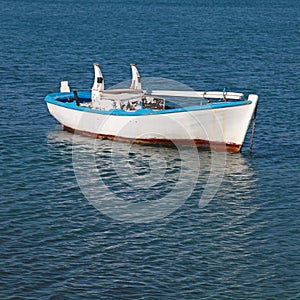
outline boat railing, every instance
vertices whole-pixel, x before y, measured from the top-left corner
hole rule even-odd
[[[112,95],[127,94],[133,94],[137,95],[142,94],[149,96],[171,96],[178,97],[195,98],[218,99],[223,98],[235,100],[241,100],[245,97],[243,93],[230,92],[206,91],[186,91],[164,90],[145,90],[123,89],[110,89],[112,90],[107,89],[109,90],[104,90],[100,92],[103,95],[108,94]]]
[[[137,95],[145,92],[143,90],[131,89],[107,89],[105,90],[100,91],[100,94],[116,94],[116,95],[125,93],[132,94],[137,94]]]
[[[222,98],[234,100],[241,100],[244,98],[244,94],[242,93],[228,92],[205,91],[180,91],[160,90],[152,90],[150,91],[145,91],[146,94],[152,96],[171,96],[180,97],[195,98],[216,99],[220,99]]]

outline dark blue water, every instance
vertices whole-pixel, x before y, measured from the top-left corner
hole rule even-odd
[[[0,21],[0,175],[1,201],[0,218],[0,299],[300,299],[300,197],[299,184],[300,44],[300,5],[298,0],[238,1],[182,1],[178,0],[164,1],[101,1],[81,0],[49,1],[1,0]],[[93,79],[93,62],[100,62],[107,88],[131,77],[129,63],[137,63],[142,77],[161,77],[171,79],[201,90],[228,90],[259,94],[260,98],[253,151],[253,156],[249,154],[249,132],[242,154],[224,155],[199,151],[200,169],[192,163],[181,173],[182,164],[177,150],[158,147],[125,146],[121,144],[76,137],[61,130],[57,123],[48,113],[43,99],[46,94],[57,91],[61,80],[69,80],[72,89],[90,89]],[[174,208],[164,216],[170,205],[158,208],[156,213],[146,209],[141,215],[116,209],[110,214],[92,205],[94,192],[109,204],[115,196],[135,208],[144,201],[158,201],[176,189]],[[180,180],[186,183],[187,196],[177,203],[181,195],[176,184]],[[203,207],[198,207],[203,195],[209,189],[211,197]],[[81,181],[92,178],[86,185],[92,193],[88,196]],[[95,169],[87,168],[93,158]],[[101,191],[99,182],[106,187]]]

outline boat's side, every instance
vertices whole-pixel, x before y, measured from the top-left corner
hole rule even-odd
[[[148,144],[188,144],[192,141],[199,147],[204,147],[219,150],[226,150],[232,152],[239,152],[243,144],[253,113],[258,101],[256,95],[250,95],[247,101],[242,101],[212,105],[160,111],[143,110],[132,113],[121,112],[116,110],[106,111],[93,110],[82,106],[78,107],[75,103],[63,103],[58,101],[46,99],[49,111],[64,127],[65,129],[101,138],[117,139],[127,141],[131,141]]]

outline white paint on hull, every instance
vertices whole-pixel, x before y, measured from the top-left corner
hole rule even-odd
[[[47,104],[50,114],[55,118],[63,125],[72,129],[88,133],[105,136],[114,136],[126,139],[137,139],[188,140],[203,140],[213,142],[239,145],[243,144],[255,108],[257,104],[258,98],[256,95],[249,95],[249,104],[212,109],[203,109],[188,111],[159,114],[131,115],[111,115],[78,110],[53,104],[48,102]]]

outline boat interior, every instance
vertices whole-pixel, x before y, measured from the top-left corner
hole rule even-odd
[[[75,101],[78,106],[85,106],[94,109],[104,110],[119,109],[126,111],[134,111],[142,109],[163,110],[186,107],[192,106],[207,105],[211,103],[245,101],[244,94],[240,93],[228,92],[224,89],[222,92],[208,91],[197,91],[151,90],[152,91],[142,89],[141,78],[136,66],[131,63],[132,77],[131,85],[129,89],[104,89],[104,79],[102,73],[98,64],[94,64],[94,69],[95,77],[91,92],[79,92],[75,91],[71,92],[68,81],[62,81],[60,89],[61,95],[55,99],[61,102],[71,102]]]

